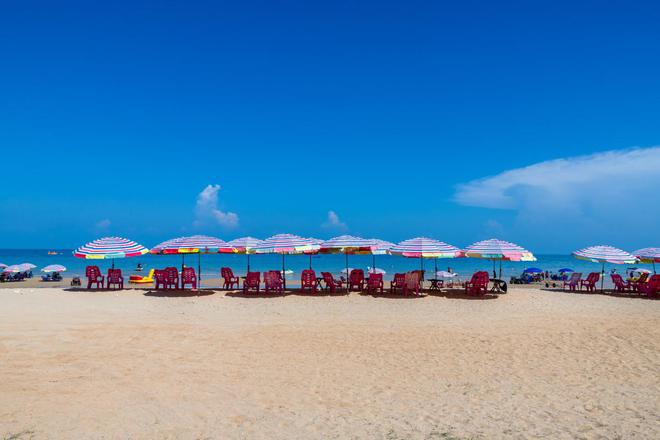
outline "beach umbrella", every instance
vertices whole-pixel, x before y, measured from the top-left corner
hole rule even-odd
[[[489,259],[493,261],[493,272],[495,272],[495,261],[500,261],[499,274],[500,279],[502,275],[502,261],[537,261],[532,253],[516,244],[501,240],[495,239],[490,239],[474,243],[466,248],[463,252],[467,257],[474,258]]]
[[[376,255],[386,255],[390,253],[390,249],[394,246],[394,243],[387,241],[379,239],[373,239],[372,237],[371,241],[375,243],[371,249],[372,259],[372,267],[376,267]],[[385,272],[382,273],[385,274]]]
[[[3,263],[0,263],[0,269],[4,269],[5,268],[9,266]]]
[[[234,253],[235,249],[223,240],[215,237],[203,235],[193,235],[195,236],[182,237],[171,239],[161,243],[152,248],[150,253],[154,254],[169,255],[178,254],[182,255],[182,272],[186,254],[198,254],[198,277],[199,285],[201,286],[202,275],[201,274],[201,254],[204,253],[208,254],[213,253]]]
[[[558,270],[559,273],[574,272],[574,270],[569,268],[562,268]]]
[[[20,265],[9,265],[3,269],[3,272],[14,273],[22,272],[25,271],[21,269]]]
[[[319,245],[319,249],[309,250],[311,251],[306,251],[305,254],[309,255],[309,268],[311,271],[312,267],[312,256],[319,253],[320,245],[325,241],[320,239],[310,237],[309,239],[316,245]]]
[[[424,237],[415,238],[403,241],[391,247],[388,251],[394,255],[399,255],[410,258],[419,258],[422,271],[423,271],[423,258],[433,258],[435,265],[435,272],[437,272],[437,258],[453,258],[462,257],[462,251],[456,247],[440,241]]]
[[[237,253],[241,254],[245,254],[247,257],[247,272],[251,271],[250,270],[250,255],[256,252],[254,249],[258,246],[264,242],[259,239],[252,237],[248,236],[235,239],[228,242],[228,244],[236,249]]]
[[[36,268],[37,266],[31,263],[29,263],[25,262],[27,263],[22,263],[18,266],[20,266],[25,268],[25,270],[30,270]]]
[[[80,247],[73,252],[74,257],[86,259],[112,259],[112,267],[114,270],[114,259],[119,258],[124,258],[140,256],[150,252],[147,248],[133,241],[120,237],[104,237],[88,243]]]
[[[286,281],[285,256],[288,254],[303,254],[307,252],[311,252],[319,249],[320,245],[316,243],[313,239],[306,238],[291,234],[278,234],[266,239],[254,249],[257,254],[264,253],[274,253],[282,255],[282,262],[283,284],[284,289],[286,289]]]
[[[605,263],[618,264],[632,264],[637,262],[637,258],[631,254],[620,249],[605,245],[598,245],[585,248],[573,252],[573,254],[576,258],[602,264],[601,274],[601,291],[603,290],[604,276],[604,267]]]
[[[524,270],[523,273],[542,273],[543,271],[539,268],[528,268]]]
[[[458,274],[454,272],[442,271],[436,271],[436,276],[440,278],[452,278],[457,276]]]
[[[637,257],[642,263],[653,263],[653,272],[656,273],[655,263],[658,262],[660,263],[660,248],[656,247],[652,247],[648,248],[639,249],[632,254]]]
[[[40,270],[43,272],[63,272],[67,270],[63,265],[56,264],[52,264],[45,267]]]
[[[319,252],[331,254],[334,253],[345,255],[346,272],[347,276],[351,273],[348,270],[348,254],[361,254],[363,255],[372,253],[377,248],[377,244],[374,240],[348,235],[342,235],[330,239],[323,242],[320,246]]]
[[[383,274],[383,275],[387,273],[384,269],[376,267],[371,267],[369,266],[367,267],[369,275],[370,274]]]

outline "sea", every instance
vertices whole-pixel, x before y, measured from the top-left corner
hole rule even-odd
[[[366,271],[374,266],[385,271],[384,279],[390,280],[394,273],[424,268],[427,278],[431,278],[435,269],[455,272],[461,280],[469,279],[473,273],[479,270],[485,270],[493,274],[493,261],[471,258],[443,259],[421,259],[387,255],[348,255],[348,268],[360,268]],[[237,276],[245,275],[249,258],[245,255],[229,254],[156,255],[149,254],[138,257],[114,260],[115,267],[120,268],[125,275],[138,274],[145,274],[152,268],[163,268],[167,266],[179,267],[183,264],[197,268],[201,267],[201,279],[220,278],[220,267],[231,267]],[[0,249],[0,262],[9,265],[13,264],[30,263],[38,266],[33,271],[34,276],[41,274],[40,269],[51,264],[60,264],[68,268],[63,277],[84,276],[86,266],[91,264],[98,265],[104,272],[113,265],[113,260],[88,260],[73,257],[72,249]],[[508,281],[513,276],[520,276],[525,269],[534,268],[556,273],[563,268],[569,268],[584,274],[601,271],[600,264],[577,259],[570,255],[536,255],[537,262],[502,262],[502,279]],[[346,257],[342,254],[318,255],[286,255],[283,260],[287,279],[299,279],[302,270],[312,267],[316,272],[327,271],[339,276],[346,266]],[[251,271],[281,270],[283,266],[282,256],[275,254],[257,254],[249,257]],[[651,264],[623,265],[605,264],[605,272],[610,273],[613,269],[624,276],[632,268],[643,268],[653,271]],[[500,262],[496,261],[495,268],[499,273]],[[142,265],[142,271],[136,271],[138,263]],[[607,283],[610,276],[605,276]]]

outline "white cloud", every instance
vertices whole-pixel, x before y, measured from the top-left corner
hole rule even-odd
[[[111,225],[111,221],[108,219],[104,219],[99,221],[95,224],[95,229],[100,232],[103,231],[107,230]]]
[[[326,229],[343,230],[347,229],[346,223],[342,222],[334,210],[330,210],[327,215],[327,219],[321,226]]]
[[[583,239],[606,241],[610,238],[630,243],[637,233],[648,227],[645,239],[655,242],[659,237],[657,230],[657,219],[660,214],[660,147],[651,147],[609,151],[591,155],[566,158],[541,162],[526,167],[509,170],[493,176],[468,182],[457,187],[454,198],[457,203],[469,206],[517,211],[515,226],[542,234],[570,235],[581,234]]]
[[[195,211],[196,218],[194,224],[196,226],[202,226],[208,223],[214,223],[227,228],[233,228],[238,226],[239,218],[237,214],[232,212],[225,212],[218,209],[218,194],[221,188],[220,185],[207,185],[197,196]]]

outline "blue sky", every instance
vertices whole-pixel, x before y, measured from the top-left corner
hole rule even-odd
[[[11,1],[0,5],[0,147],[5,154],[0,181],[0,247],[73,247],[104,234],[128,236],[149,245],[173,236],[203,232],[229,239],[247,234],[262,237],[284,231],[323,238],[345,232],[396,241],[424,234],[460,246],[493,236],[518,242],[537,252],[568,252],[584,245],[607,243],[627,248],[659,246],[660,182],[660,134],[660,5],[634,2],[292,2],[49,2]]]

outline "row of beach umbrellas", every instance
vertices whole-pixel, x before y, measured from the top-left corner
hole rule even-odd
[[[148,253],[165,255],[182,254],[182,265],[186,254],[198,254],[198,273],[201,274],[201,253],[220,253],[243,254],[247,255],[247,266],[250,271],[250,255],[272,253],[282,255],[282,271],[285,272],[285,255],[306,254],[310,255],[310,268],[312,254],[344,254],[346,258],[346,272],[348,272],[348,256],[358,254],[372,254],[375,269],[375,256],[381,254],[399,255],[410,258],[419,258],[422,269],[424,259],[435,259],[437,268],[437,259],[466,257],[492,260],[494,272],[496,262],[500,261],[500,278],[502,261],[537,261],[533,254],[519,245],[498,239],[491,239],[477,242],[462,250],[444,242],[424,237],[414,238],[395,244],[382,240],[343,235],[326,240],[302,237],[291,234],[278,234],[261,241],[253,237],[243,237],[227,242],[215,237],[200,235],[170,239],[157,245],[150,250],[135,242],[121,237],[107,237],[92,241],[74,251],[74,256],[89,259],[112,259],[114,268],[114,259],[144,255]],[[604,263],[621,264],[629,264],[638,262],[653,263],[660,262],[660,248],[649,248],[641,249],[631,254],[610,246],[593,246],[573,252],[574,257],[602,264],[604,270]]]

